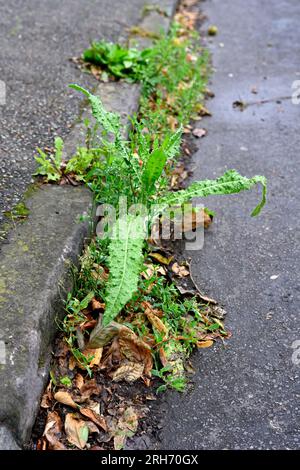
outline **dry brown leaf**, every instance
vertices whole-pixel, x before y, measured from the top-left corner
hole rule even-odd
[[[118,340],[120,348],[121,355],[126,359],[131,362],[144,363],[144,374],[150,375],[152,368],[153,364],[151,350],[150,346],[149,346],[131,330],[127,327],[123,327],[120,331]]]
[[[212,222],[212,218],[202,209],[197,211],[193,210],[186,211],[185,209],[183,217],[180,221],[175,220],[175,225],[177,229],[182,229],[183,233],[193,230],[200,226],[204,226],[204,228],[208,228]]]
[[[74,386],[78,388],[80,391],[84,383],[84,379],[82,375],[79,373],[77,373],[75,377],[73,382]]]
[[[43,451],[47,450],[47,439],[44,437],[40,438],[39,438],[36,445],[36,450],[39,451]]]
[[[53,394],[52,393],[51,381],[50,381],[43,395],[41,402],[41,408],[47,409],[47,408],[51,407],[52,403]]]
[[[172,115],[170,115],[167,117],[167,121],[170,128],[172,132],[175,132],[177,128],[178,124],[178,120]]]
[[[89,400],[86,405],[85,407],[90,409],[95,413],[98,415],[100,415],[100,403],[95,401]]]
[[[156,316],[150,308],[146,308],[145,312],[144,312],[152,326],[163,335],[163,339],[166,339],[168,335],[168,329],[161,319]]]
[[[214,342],[211,340],[207,340],[205,341],[198,341],[197,343],[197,347],[200,348],[207,348],[212,346]]]
[[[169,265],[172,260],[175,257],[173,256],[172,256],[168,258],[158,253],[154,252],[153,252],[149,254],[150,257],[157,260],[158,261],[162,264],[167,265]]]
[[[105,303],[102,303],[97,300],[94,297],[91,302],[91,306],[92,310],[97,310],[101,309],[104,310],[105,308]]]
[[[168,363],[168,361],[165,351],[163,347],[162,346],[159,350],[159,355],[161,363],[163,367],[166,367]]]
[[[190,274],[188,268],[184,266],[180,266],[176,261],[172,266],[172,270],[177,276],[181,277],[185,277],[189,275]]]
[[[100,385],[97,384],[95,379],[91,379],[83,384],[80,391],[81,392],[82,400],[84,400],[84,401],[91,397],[93,395],[98,395],[100,394],[102,389]]]
[[[81,408],[80,411],[80,413],[87,417],[94,423],[105,431],[107,431],[107,425],[104,417],[94,412],[92,409],[88,408]]]
[[[90,66],[90,70],[93,76],[98,80],[101,78],[102,71],[101,70],[98,66],[92,65]]]
[[[153,264],[147,264],[149,265],[144,265],[146,269],[141,273],[141,275],[144,279],[148,280],[153,276],[155,272],[155,268]]]
[[[93,368],[95,366],[99,366],[102,356],[103,348],[98,348],[94,349],[86,348],[83,352],[82,350],[82,354],[87,358],[94,356],[89,365],[90,368]],[[76,364],[80,369],[85,370],[85,367],[79,363],[76,363]]]
[[[90,433],[99,433],[99,430],[97,426],[91,421],[86,421],[86,425],[88,426],[89,432]]]
[[[205,106],[200,103],[199,103],[196,108],[199,115],[202,116],[211,116],[212,114]]]
[[[162,274],[160,275],[166,276],[167,272],[165,268],[162,266],[161,266],[157,269],[157,273]]]
[[[137,380],[143,375],[144,369],[144,365],[143,363],[131,362],[129,361],[125,364],[120,366],[112,375],[112,380],[116,382],[118,382],[124,380],[129,383],[133,382]]]
[[[89,433],[89,429],[85,421],[79,418],[77,414],[70,413],[66,415],[65,422],[65,430],[68,441],[80,449],[84,449],[86,445],[88,439]]]
[[[65,446],[60,442],[62,429],[62,422],[60,417],[57,412],[53,411],[53,412],[48,413],[45,427],[43,435],[47,440],[49,446],[49,450],[66,450]]]
[[[114,435],[114,448],[117,450],[121,450],[124,446],[127,437],[132,437],[136,433],[138,426],[138,418],[136,413],[133,407],[128,407],[124,412],[120,419],[118,420],[117,427],[113,432],[112,435]]]
[[[207,131],[203,128],[195,128],[192,132],[192,133],[196,138],[200,138],[204,137],[207,133]]]
[[[115,338],[114,338],[107,352],[106,353],[105,358],[102,360],[101,367],[104,368],[110,369],[115,367],[119,365],[122,361],[118,337],[117,337]]]
[[[54,399],[58,402],[76,409],[78,408],[78,406],[73,399],[70,393],[62,390],[57,392],[54,395]]]

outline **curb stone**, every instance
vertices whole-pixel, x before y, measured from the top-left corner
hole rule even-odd
[[[85,187],[76,188],[45,185],[42,189],[36,192],[27,203],[30,213],[28,220],[16,226],[9,235],[7,242],[1,246],[0,263],[1,278],[0,289],[0,332],[2,347],[0,370],[0,423],[6,423],[13,432],[16,440],[21,444],[29,438],[41,394],[48,376],[51,346],[56,328],[55,317],[61,315],[66,291],[72,287],[72,278],[70,270],[70,263],[76,263],[77,257],[89,232],[88,222],[81,223],[77,222],[79,216],[92,205],[91,193]],[[4,445],[1,436],[0,447]]]
[[[72,279],[70,265],[76,263],[86,238],[89,234],[89,225],[87,221],[78,223],[78,218],[85,212],[92,210],[92,196],[89,190],[83,187],[45,185],[25,201],[30,211],[29,218],[22,223],[17,223],[9,233],[6,242],[0,246],[0,341],[1,345],[0,366],[0,450],[16,450],[28,442],[37,413],[41,396],[48,378],[51,354],[51,344],[56,331],[55,318],[63,315],[63,309],[66,293],[72,288]],[[128,116],[137,113],[141,88],[139,84],[130,84],[121,81],[102,84],[98,86],[96,92],[102,99],[107,109],[121,114],[123,123],[128,123]],[[168,30],[170,22],[177,4],[177,0],[164,0],[159,3],[160,7],[165,10],[168,16],[161,15],[154,11],[147,14],[140,27],[156,32],[161,29]],[[72,155],[78,145],[84,145],[84,127],[82,123],[84,118],[90,116],[90,112],[86,110],[81,117],[81,121],[75,125],[65,140],[64,152],[66,157]]]
[[[18,446],[9,429],[4,426],[0,425],[0,451],[3,450],[20,450],[22,449]]]

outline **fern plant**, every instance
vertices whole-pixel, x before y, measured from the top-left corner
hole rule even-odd
[[[97,344],[97,336],[102,335],[103,331],[116,317],[132,296],[136,289],[142,263],[144,240],[148,234],[144,227],[151,228],[151,224],[157,216],[171,206],[180,205],[189,201],[195,197],[203,197],[214,195],[232,194],[251,189],[255,184],[261,184],[263,188],[262,199],[253,211],[251,216],[257,216],[266,202],[266,179],[262,176],[255,176],[251,178],[244,177],[234,170],[230,170],[216,180],[205,180],[192,183],[188,188],[177,192],[170,192],[166,186],[162,191],[159,182],[163,175],[167,160],[175,158],[179,151],[181,139],[181,130],[167,136],[161,145],[154,141],[152,152],[149,148],[149,140],[141,138],[143,142],[148,145],[148,149],[143,149],[143,158],[142,165],[137,164],[129,145],[122,137],[120,118],[117,114],[106,112],[100,99],[77,85],[71,85],[72,88],[82,92],[87,96],[91,104],[93,115],[106,132],[113,134],[114,138],[111,150],[119,164],[126,163],[122,167],[122,177],[126,179],[130,174],[131,180],[131,189],[135,195],[130,201],[146,204],[150,210],[150,216],[143,219],[141,216],[133,215],[122,216],[117,220],[113,229],[109,249],[109,265],[110,271],[105,294],[106,306],[102,321],[97,326],[91,334],[90,344]],[[108,158],[107,167],[113,164],[113,159]],[[121,191],[117,196],[124,196]]]

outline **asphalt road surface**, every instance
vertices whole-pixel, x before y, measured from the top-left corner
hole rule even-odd
[[[231,196],[215,196],[204,201],[206,205],[217,212],[215,222],[207,232],[204,249],[198,252],[191,251],[186,255],[192,257],[193,275],[202,290],[219,300],[228,312],[226,325],[233,335],[224,348],[220,343],[211,349],[202,350],[193,357],[196,373],[192,390],[184,398],[177,393],[171,393],[166,397],[162,449],[298,449],[300,444],[299,380],[300,372],[294,341],[300,340],[299,231],[300,227],[299,200],[300,174],[299,161],[300,131],[300,105],[293,104],[291,100],[279,98],[292,96],[292,83],[300,78],[300,2],[296,0],[207,0],[200,6],[209,19],[205,25],[216,24],[220,32],[210,43],[215,71],[211,86],[216,95],[208,105],[214,116],[198,124],[207,128],[208,133],[199,143],[198,150],[193,159],[195,180],[221,175],[226,169],[234,168],[244,175],[264,174],[269,180],[268,204],[258,218],[251,218],[250,214],[259,199],[258,191]],[[232,107],[234,100],[257,101],[268,98],[269,103],[248,106],[243,112]]]
[[[95,79],[87,74],[81,73],[69,59],[75,56],[80,56],[91,40],[104,38],[108,40],[117,41],[126,38],[128,34],[127,28],[139,23],[146,0],[131,0],[127,2],[120,0],[51,0],[47,1],[31,0],[0,0],[0,180],[0,224],[3,219],[3,212],[11,209],[20,199],[31,181],[31,176],[35,168],[34,154],[37,146],[52,146],[55,135],[65,136],[79,113],[80,95],[67,88],[68,83],[77,82],[91,88],[95,86]],[[6,99],[4,104],[3,94],[4,82],[6,89]]]

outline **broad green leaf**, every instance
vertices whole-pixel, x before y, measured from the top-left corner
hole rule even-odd
[[[167,136],[161,146],[153,151],[150,155],[146,163],[144,170],[142,174],[142,181],[144,188],[145,194],[151,194],[155,189],[155,184],[161,175],[168,159],[172,158],[178,153],[180,145],[182,131],[180,129],[175,133]]]

